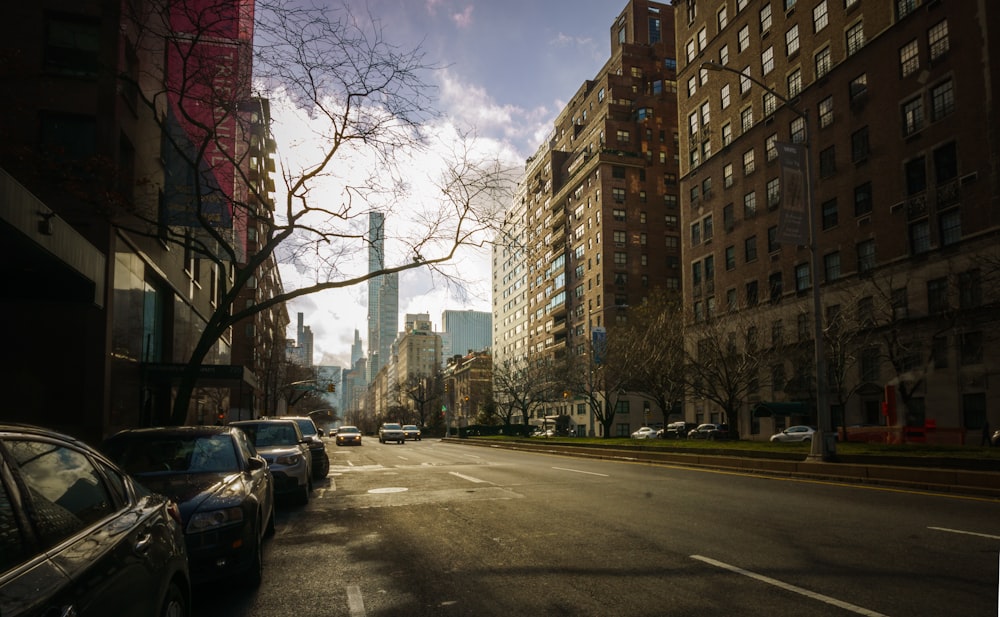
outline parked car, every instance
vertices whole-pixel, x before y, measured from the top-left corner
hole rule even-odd
[[[340,426],[336,435],[336,446],[351,445],[362,445],[362,433],[356,426]]]
[[[531,432],[531,437],[555,437],[556,433],[555,429],[546,429],[536,428]]]
[[[189,566],[177,505],[163,495],[150,492],[102,454],[73,437],[37,427],[0,423],[0,561],[0,609],[4,617],[51,615],[145,617],[155,615],[188,616],[191,609]]]
[[[420,428],[415,425],[403,425],[402,429],[404,433],[406,439],[415,440],[422,440]]]
[[[724,424],[707,423],[698,425],[695,429],[689,432],[687,436],[688,439],[723,440],[735,438],[735,435],[731,433],[728,426]]]
[[[695,423],[680,421],[670,423],[664,428],[657,431],[657,437],[665,439],[679,439],[686,438],[689,432],[699,426]]]
[[[787,428],[780,432],[775,434],[770,437],[770,442],[811,442],[816,429],[810,426],[796,425]]]
[[[631,439],[652,439],[656,438],[656,429],[649,427],[642,427],[631,434]]]
[[[312,459],[313,480],[325,478],[329,472],[330,462],[325,448],[325,444],[322,438],[322,434],[316,426],[313,420],[307,416],[281,416],[280,419],[288,419],[293,420],[298,424],[300,429],[308,444]]]
[[[398,444],[404,444],[406,437],[401,425],[396,423],[384,423],[379,427],[378,437],[380,443],[385,443],[389,441],[394,441]]]
[[[308,503],[313,485],[311,463],[311,454],[307,442],[301,432],[297,423],[291,420],[275,419],[258,419],[230,423],[243,430],[255,448],[266,461],[273,475],[276,495],[293,495],[303,505]]]
[[[178,504],[186,542],[192,580],[196,584],[234,577],[251,586],[260,585],[263,569],[262,545],[265,535],[274,532],[274,480],[265,460],[258,454],[244,432],[233,426],[189,426],[124,430],[106,440],[102,448],[109,457],[149,489],[168,496]]]

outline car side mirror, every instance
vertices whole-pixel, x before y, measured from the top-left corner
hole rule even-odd
[[[267,467],[267,463],[264,459],[258,456],[255,456],[248,459],[248,469],[252,471],[263,469]]]

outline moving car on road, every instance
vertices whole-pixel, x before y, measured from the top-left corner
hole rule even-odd
[[[415,425],[403,425],[402,429],[404,433],[406,439],[413,440],[421,440],[421,432],[420,428]]]
[[[811,442],[816,429],[809,426],[798,425],[789,427],[780,432],[775,434],[770,437],[770,442]]]
[[[236,578],[252,587],[260,584],[263,570],[262,547],[265,534],[274,532],[274,480],[265,460],[259,456],[243,431],[233,426],[189,426],[124,430],[104,442],[103,449],[112,459],[148,488],[168,496],[178,504],[185,535],[192,578],[196,585],[224,578]]]
[[[311,463],[312,457],[306,440],[302,434],[297,423],[291,420],[273,419],[256,419],[258,420],[239,421],[229,424],[243,430],[255,448],[266,461],[274,478],[275,495],[294,495],[301,504],[308,503],[313,485]]]
[[[72,437],[37,427],[0,423],[0,609],[4,617],[22,615],[73,615],[79,617],[141,617],[166,615],[184,617],[190,614],[191,602],[188,560],[177,505],[164,496],[150,492],[99,452]]]
[[[336,446],[351,445],[362,445],[362,433],[356,426],[341,426],[336,435]]]
[[[401,425],[396,423],[383,423],[379,429],[379,443],[385,443],[389,441],[394,441],[399,444],[404,444],[406,437]]]

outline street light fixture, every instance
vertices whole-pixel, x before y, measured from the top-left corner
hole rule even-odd
[[[702,63],[701,67],[707,70],[731,72],[749,81],[763,89],[780,101],[791,111],[803,120],[804,126],[805,178],[805,207],[807,215],[808,237],[810,256],[810,269],[812,281],[812,294],[815,376],[817,392],[817,430],[812,441],[809,458],[813,460],[829,461],[835,459],[835,432],[830,440],[827,434],[831,430],[830,413],[828,400],[826,366],[823,333],[823,322],[822,307],[819,284],[820,280],[818,250],[818,238],[816,218],[813,206],[813,184],[811,170],[809,118],[807,112],[798,109],[788,99],[757,79],[746,73],[716,62],[707,61]]]

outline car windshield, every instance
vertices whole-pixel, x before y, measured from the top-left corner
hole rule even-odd
[[[413,425],[406,425],[402,428],[405,430],[417,430],[418,428],[417,426]]]
[[[338,434],[351,433],[351,434],[360,432],[358,428],[354,427],[340,427]]]
[[[303,435],[308,437],[316,434],[317,432],[313,421],[309,419],[304,418],[302,419],[298,419],[296,420]]]
[[[164,436],[151,437],[137,436],[133,438],[126,436],[113,440],[107,449],[110,456],[125,470],[136,475],[166,472],[200,473],[207,472],[230,472],[239,470],[238,460],[232,438],[226,434],[216,435]]]
[[[239,426],[246,432],[254,446],[258,448],[274,446],[281,446],[296,445],[298,441],[293,425],[286,423],[258,423],[260,424],[242,425]]]
[[[399,424],[385,424],[383,429],[390,430],[401,430],[401,428]]]

